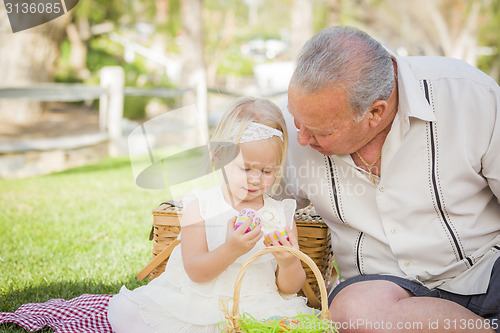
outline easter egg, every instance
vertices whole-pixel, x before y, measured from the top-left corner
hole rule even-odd
[[[290,240],[285,230],[281,230],[280,232],[287,240],[288,241]],[[276,241],[277,239],[278,241],[278,237],[276,235],[272,234],[272,235]],[[270,241],[269,237],[266,237],[265,240],[270,243]]]
[[[250,208],[243,208],[239,213],[236,220],[235,225],[235,229],[237,229],[251,218],[252,220],[251,224],[250,225],[245,232],[246,233],[250,232],[252,230],[258,225],[262,222],[262,218],[258,212]]]
[[[270,325],[269,328],[279,328],[279,332],[286,332],[290,331],[292,325],[296,327],[299,323],[298,321],[294,319],[277,316],[274,316],[269,318],[264,322]]]

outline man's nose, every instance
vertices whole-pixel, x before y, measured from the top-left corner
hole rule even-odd
[[[312,142],[312,136],[310,132],[309,132],[301,126],[298,129],[297,140],[300,145],[305,146],[310,145]]]

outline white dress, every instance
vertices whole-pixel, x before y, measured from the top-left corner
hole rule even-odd
[[[141,324],[151,328],[150,332],[192,332],[206,333],[219,332],[218,325],[226,319],[220,307],[220,299],[228,304],[228,309],[232,308],[232,299],[235,280],[242,264],[250,255],[265,247],[261,239],[250,252],[240,257],[215,279],[204,283],[196,283],[190,280],[183,267],[180,245],[173,250],[164,273],[146,285],[131,291],[123,286],[115,301],[111,300],[108,318],[116,331],[121,333],[114,323],[124,323],[117,316],[129,320],[144,320]],[[240,313],[246,312],[257,319],[264,319],[274,316],[294,316],[299,313],[312,314],[313,310],[306,306],[306,299],[295,295],[283,295],[278,292],[275,274],[277,265],[272,253],[261,257],[250,266],[243,279],[240,297]],[[204,218],[208,249],[212,251],[225,242],[227,221],[239,213],[225,202],[220,186],[206,191],[197,190],[190,193],[184,200],[184,206],[189,207],[190,200],[197,200],[200,208],[200,214]],[[266,228],[282,228],[286,225],[291,228],[296,205],[295,201],[288,199],[277,201],[265,195],[264,206],[258,211],[265,217],[275,216],[265,219]],[[140,316],[135,316],[120,309],[140,309]],[[133,327],[128,322],[124,327]]]

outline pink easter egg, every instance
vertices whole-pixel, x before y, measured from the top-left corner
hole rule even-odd
[[[252,219],[252,222],[245,232],[246,233],[250,232],[252,230],[258,225],[262,222],[262,218],[258,212],[252,209],[248,208],[243,208],[239,213],[237,217],[237,219],[235,223],[235,229],[237,229],[250,218]]]
[[[280,230],[279,232],[285,237],[287,241],[290,241],[289,237],[288,236],[288,235],[285,230]],[[277,236],[273,234],[274,235],[272,235],[275,240],[278,240],[278,237]],[[270,239],[267,237],[266,236],[265,240],[270,243]],[[282,245],[281,242],[280,244]]]

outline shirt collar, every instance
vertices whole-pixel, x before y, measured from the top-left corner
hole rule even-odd
[[[426,121],[436,121],[436,117],[432,109],[427,100],[418,80],[415,77],[410,67],[404,60],[404,58],[399,57],[395,57],[398,67],[398,96],[399,100],[398,111],[402,117],[401,120],[405,119],[408,121],[409,116]]]

